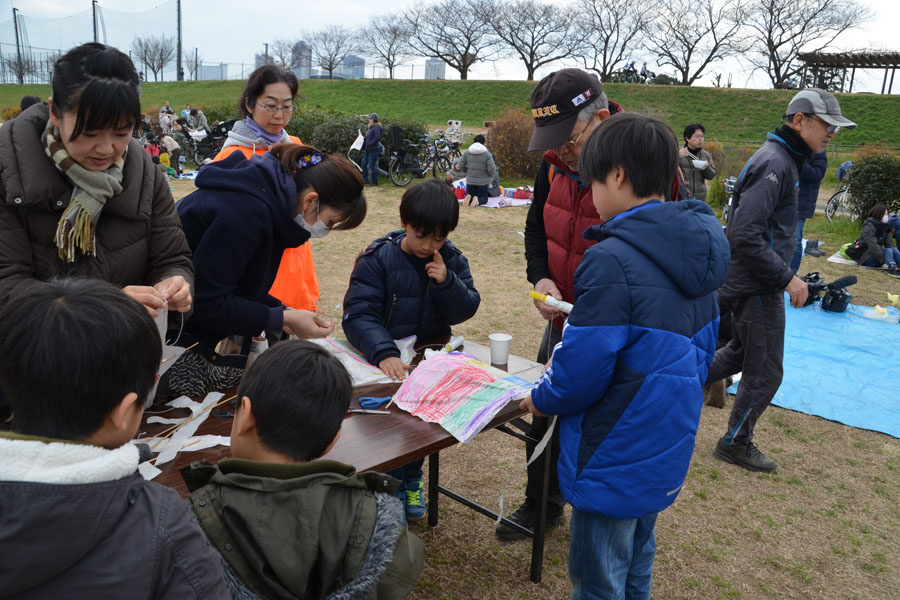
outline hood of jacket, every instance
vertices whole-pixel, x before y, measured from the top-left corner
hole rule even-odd
[[[45,439],[6,433],[0,436],[0,495],[4,498],[2,516],[0,520],[0,547],[16,549],[16,565],[13,572],[0,568],[0,589],[13,595],[64,573],[84,559],[105,542],[131,506],[122,499],[133,485],[142,450],[150,457],[146,446],[127,445],[111,450],[87,444]],[[51,539],[51,546],[38,550]]]
[[[206,190],[236,193],[254,198],[266,206],[271,214],[274,238],[287,247],[297,247],[309,239],[309,233],[294,221],[297,205],[297,193],[295,181],[282,167],[278,159],[268,152],[261,155],[253,154],[248,161],[241,153],[236,152],[223,160],[211,163],[202,167],[196,179],[197,188]]]
[[[268,148],[267,144],[252,131],[243,120],[237,120],[228,134],[225,142],[222,147],[237,146],[250,148],[255,151],[258,147],[264,149]],[[282,130],[282,143],[288,143],[291,141],[286,131]]]
[[[349,574],[343,571],[347,561],[358,564],[371,541],[369,537],[389,535],[394,542],[403,528],[400,505],[379,531],[373,492],[389,497],[400,487],[398,481],[386,475],[372,472],[357,474],[352,466],[329,460],[290,464],[264,463],[240,459],[226,459],[215,465],[203,462],[190,465],[189,487],[202,486],[190,495],[191,505],[210,541],[217,547],[244,584],[258,594],[278,598],[323,598],[334,586],[343,587]],[[391,551],[382,551],[389,559]]]
[[[475,142],[468,147],[468,151],[473,154],[482,154],[487,152],[487,147],[482,144],[478,142]]]
[[[591,227],[584,234],[585,238],[599,241],[613,237],[620,238],[644,254],[668,276],[684,295],[690,298],[698,298],[716,290],[726,276],[730,259],[730,249],[721,225],[709,205],[701,201],[690,200],[678,202],[652,201],[631,209],[598,226]]]

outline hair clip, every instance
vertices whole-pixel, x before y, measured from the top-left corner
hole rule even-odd
[[[313,151],[312,153],[301,157],[298,161],[298,167],[302,169],[321,163],[323,159],[323,153]]]

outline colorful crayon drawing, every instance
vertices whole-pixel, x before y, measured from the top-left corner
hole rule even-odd
[[[449,354],[438,353],[423,361],[416,367],[394,395],[394,403],[400,408],[429,422],[437,422],[461,442],[468,442],[484,428],[504,406],[513,400],[524,398],[532,387],[527,381],[499,370],[464,353],[454,352]]]

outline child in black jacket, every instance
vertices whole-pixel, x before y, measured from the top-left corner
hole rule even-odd
[[[481,300],[475,288],[466,258],[446,237],[458,224],[459,204],[449,186],[436,179],[416,184],[403,194],[400,207],[401,229],[374,241],[357,260],[344,301],[343,331],[352,345],[359,349],[369,362],[376,365],[395,380],[402,380],[411,367],[400,359],[400,352],[393,340],[415,335],[420,343],[450,334],[450,327],[474,316]],[[390,474],[405,482],[407,517],[411,519],[424,518],[425,509],[421,467],[425,460],[418,460]]]

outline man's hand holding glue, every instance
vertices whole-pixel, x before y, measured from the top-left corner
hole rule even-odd
[[[562,296],[555,283],[550,278],[544,278],[535,283],[534,290],[540,294],[549,296],[562,301]],[[562,314],[559,310],[546,304],[538,299],[533,299],[534,303],[541,315],[546,320],[553,320]]]

